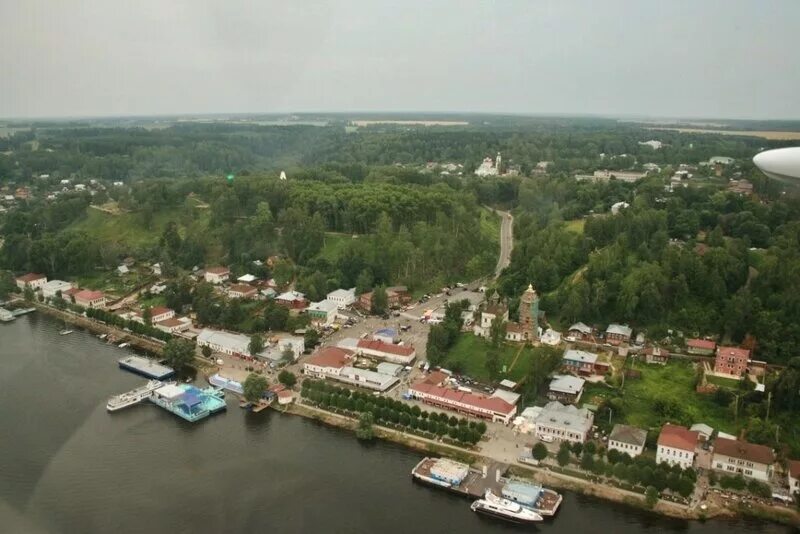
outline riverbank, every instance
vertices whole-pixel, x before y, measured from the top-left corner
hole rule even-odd
[[[761,507],[757,509],[740,507],[733,509],[718,506],[710,507],[706,510],[692,509],[683,505],[660,499],[653,509],[647,507],[644,496],[637,493],[552,471],[546,467],[539,468],[517,462],[509,467],[511,473],[529,478],[545,486],[560,490],[566,490],[612,502],[618,503],[672,518],[688,520],[703,520],[717,518],[734,518],[748,516],[794,526],[800,526],[800,515],[789,509],[778,510]],[[421,453],[444,456],[470,464],[495,462],[495,460],[478,452],[439,442],[380,426],[376,424],[374,430],[377,438],[399,444]],[[308,418],[339,428],[355,432],[359,422],[356,419],[300,403],[294,403],[285,408],[273,407],[278,411]]]
[[[94,334],[102,334],[113,335],[115,339],[121,341],[123,340],[135,348],[149,352],[159,356],[163,354],[164,343],[158,340],[153,339],[141,336],[133,333],[77,314],[66,310],[60,310],[54,307],[38,302],[31,303],[39,311],[46,314],[68,323],[82,328]]]

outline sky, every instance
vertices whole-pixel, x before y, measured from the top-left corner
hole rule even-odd
[[[401,1],[223,0],[0,0],[0,118],[195,114],[377,111],[475,112],[666,117],[800,119],[800,0],[630,0],[576,1],[514,0],[492,1],[453,0]]]

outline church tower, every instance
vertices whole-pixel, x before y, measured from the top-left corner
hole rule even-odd
[[[538,338],[539,297],[530,283],[527,289],[520,298],[519,315],[519,319],[523,334],[525,340],[531,341]]]
[[[496,157],[495,164],[495,168],[496,170],[498,175],[502,174],[501,167],[502,160],[501,158],[501,154],[502,153],[498,152]]]

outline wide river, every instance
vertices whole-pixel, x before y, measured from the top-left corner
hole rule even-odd
[[[118,369],[116,359],[126,352],[81,331],[61,337],[57,332],[64,325],[44,315],[34,314],[0,326],[0,532],[133,533],[341,532],[346,533],[461,533],[536,530],[553,533],[606,533],[661,532],[716,533],[791,532],[786,528],[759,522],[689,522],[670,519],[568,492],[557,518],[534,527],[519,527],[479,516],[469,510],[469,501],[412,482],[409,472],[421,456],[389,443],[362,445],[352,434],[297,417],[266,411],[259,414],[246,413],[231,401],[228,411],[193,425],[148,403],[109,415],[104,408],[107,397],[142,384],[143,379]]]

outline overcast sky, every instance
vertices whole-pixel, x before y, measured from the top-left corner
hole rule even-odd
[[[133,0],[0,0],[0,117],[30,117],[304,111],[443,111],[800,119],[800,0],[694,0],[512,1],[343,1]]]

